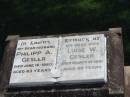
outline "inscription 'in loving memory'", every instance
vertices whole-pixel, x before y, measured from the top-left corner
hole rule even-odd
[[[10,85],[25,85],[27,82],[29,86],[30,84],[28,83],[37,83],[35,84],[42,83],[46,83],[61,82],[66,83],[76,81],[80,82],[83,81],[90,82],[103,81],[107,81],[106,74],[107,76],[106,69],[106,37],[102,34],[98,34],[96,35],[88,35],[70,36],[55,38],[57,37],[49,38],[32,39],[20,40],[18,41],[14,60],[10,81]],[[56,79],[53,78],[52,75],[58,72],[60,72],[60,76]],[[53,69],[57,69],[59,71],[54,71]]]

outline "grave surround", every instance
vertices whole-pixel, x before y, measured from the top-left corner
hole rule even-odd
[[[104,35],[106,38],[107,43],[106,41],[107,63],[107,81],[106,83],[102,83],[82,84],[77,84],[77,83],[73,85],[72,84],[66,85],[67,84],[61,85],[60,85],[56,83],[54,85],[44,86],[44,88],[42,84],[42,86],[35,87],[37,86],[27,87],[10,87],[10,80],[12,69],[14,62],[15,54],[18,40],[29,39],[33,39],[46,38],[59,37],[55,35],[49,36],[44,36],[24,37],[16,37],[13,39],[9,40],[8,39],[6,43],[7,43],[4,54],[3,61],[1,65],[0,74],[0,91],[1,97],[44,97],[42,96],[51,97],[95,97],[111,97],[109,96],[116,97],[124,97],[124,72],[123,74],[124,70],[123,65],[124,65],[123,54],[122,35],[121,28],[111,28],[107,31],[101,31],[93,33],[83,33],[75,34],[59,35],[64,37],[70,35],[68,36],[81,35],[95,35],[104,34]],[[59,77],[59,73],[57,73],[57,74],[52,77]],[[119,76],[120,74],[120,78]]]

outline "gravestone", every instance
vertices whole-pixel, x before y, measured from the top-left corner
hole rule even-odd
[[[21,85],[20,86],[28,85],[33,86],[31,85],[46,84],[52,84],[56,82],[59,83],[74,83],[99,82],[106,82],[107,80],[107,76],[106,49],[106,38],[103,33],[98,35],[82,35],[70,36],[55,38],[46,38],[32,39],[18,40],[15,56],[13,64],[13,67],[10,80],[10,85],[15,86]]]
[[[67,97],[105,97],[114,96],[119,97],[123,97],[124,93],[123,77],[123,56],[122,37],[121,28],[113,28],[108,31],[104,31],[92,33],[82,33],[74,34],[56,35],[58,36],[53,35],[49,36],[19,37],[6,41],[8,42],[5,52],[3,60],[2,68],[0,74],[1,74],[0,87],[1,94],[6,97],[13,97],[17,96],[24,97],[40,97],[45,96],[49,97],[51,96],[62,97],[60,96]],[[119,77],[120,74],[120,79]]]

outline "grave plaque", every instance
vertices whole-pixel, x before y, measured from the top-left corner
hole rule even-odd
[[[89,35],[73,36],[63,37],[62,41],[61,42],[61,52],[59,55],[59,60],[60,62],[59,63],[61,67],[61,72],[62,74],[59,80],[64,82],[65,80],[68,84],[69,83],[72,81],[73,83],[76,82],[106,82],[107,80],[107,71],[106,54],[106,37],[102,34],[99,34],[95,35]]]
[[[79,35],[71,36],[55,37],[49,38],[29,39],[18,40],[12,70],[9,84],[12,86],[31,86],[52,84],[56,82],[64,84],[69,83],[73,84],[74,83],[82,83],[80,82],[88,83],[107,82],[107,57],[106,52],[107,54],[106,45],[106,37],[102,34],[97,34],[93,35]]]
[[[49,75],[51,68],[54,64],[56,60],[56,56],[58,43],[58,39],[56,38],[42,38],[40,39],[32,39],[22,40],[18,40],[15,56],[10,79],[10,85],[31,85],[29,84],[34,85],[44,83],[49,83],[53,81],[54,79],[51,77]]]

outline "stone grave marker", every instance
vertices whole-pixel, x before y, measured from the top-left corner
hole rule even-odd
[[[103,34],[99,34],[97,35],[83,35],[69,36],[57,38],[46,38],[32,39],[18,40],[17,46],[16,49],[15,56],[12,69],[10,80],[10,85],[13,86],[30,86],[35,85],[36,87],[39,83],[40,85],[44,84],[46,85],[48,84],[52,84],[56,82],[59,83],[72,83],[70,84],[83,82],[85,83],[90,82],[88,83],[96,82],[94,83],[101,82],[107,82],[107,72],[106,51],[106,38]]]
[[[0,92],[3,97],[41,97],[45,96],[50,97],[105,97],[124,97],[124,85],[123,64],[124,66],[123,60],[123,56],[122,35],[121,28],[112,28],[107,31],[102,31],[93,33],[89,32],[90,33],[85,33],[58,35],[45,36],[23,37],[15,37],[13,40],[12,38],[7,40],[7,45],[5,49],[3,60],[0,71]]]

